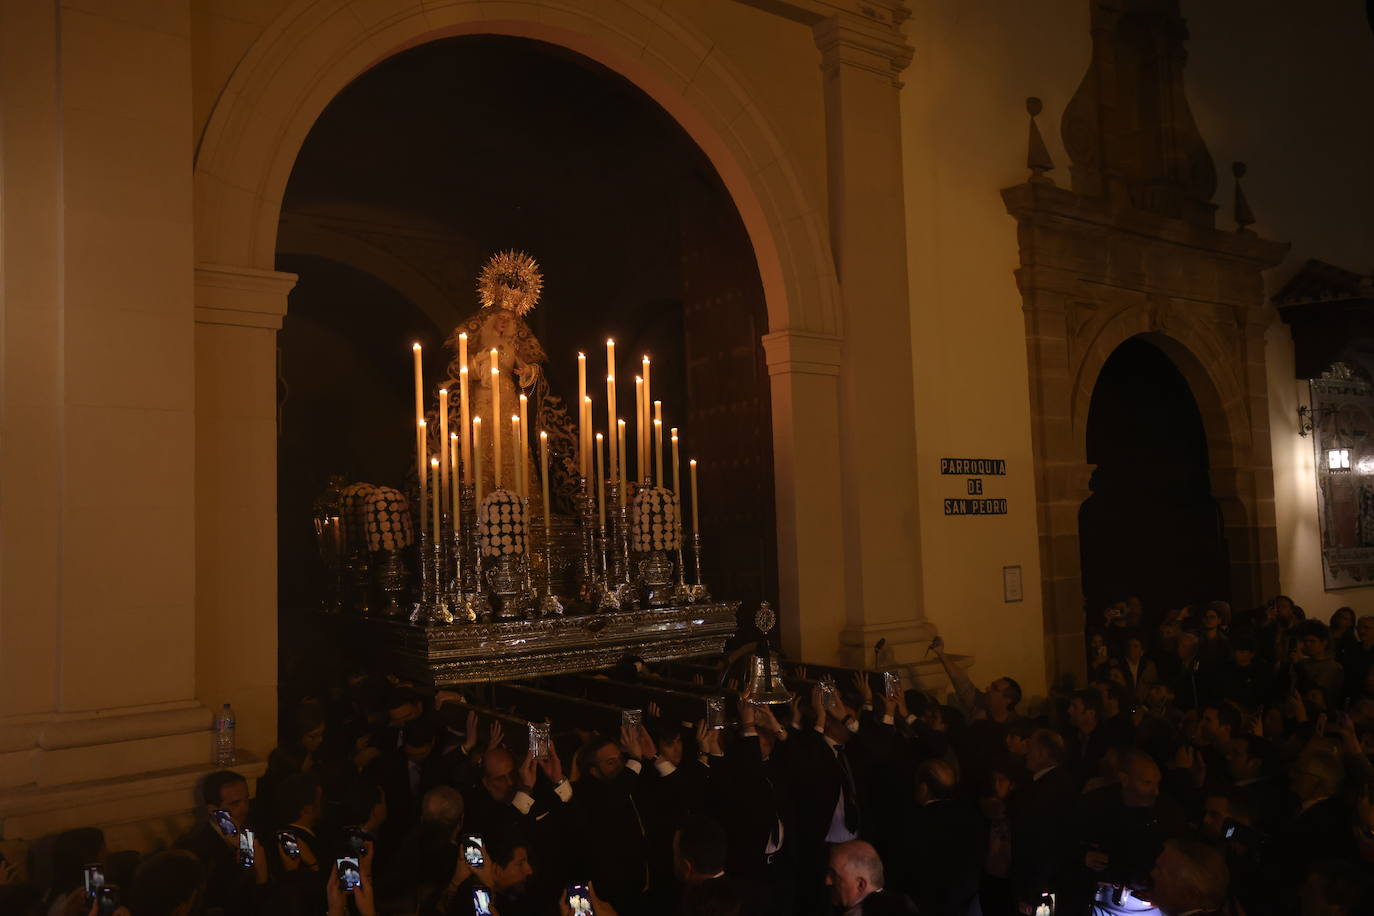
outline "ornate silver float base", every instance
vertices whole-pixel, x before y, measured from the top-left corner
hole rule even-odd
[[[404,613],[402,604],[407,587],[405,567],[399,551],[381,551],[381,561],[377,569],[376,575],[379,588],[387,601],[381,612],[389,616],[396,616]]]
[[[345,617],[357,647],[373,655],[373,662],[401,676],[423,683],[446,685],[594,670],[611,666],[628,653],[653,661],[721,652],[726,641],[734,634],[739,601],[593,614],[475,624],[468,626],[412,625],[397,619]]]
[[[648,607],[663,607],[673,603],[675,589],[673,565],[666,552],[661,550],[652,552],[639,561],[638,566],[639,577],[642,582],[644,602]]]

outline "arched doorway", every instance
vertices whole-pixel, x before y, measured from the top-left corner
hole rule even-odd
[[[634,396],[625,371],[643,353],[653,354],[654,399],[663,401],[665,426],[682,429],[682,456],[701,460],[706,578],[717,593],[741,600],[746,622],[761,599],[778,602],[769,380],[761,340],[769,328],[763,288],[747,231],[718,174],[687,133],[652,100],[621,76],[566,48],[517,36],[467,35],[436,39],[393,55],[352,82],[324,109],[301,148],[284,193],[276,267],[299,276],[278,341],[283,383],[278,461],[278,529],[281,685],[303,673],[310,631],[291,616],[313,608],[320,592],[309,508],[332,474],[407,490],[412,474],[410,340],[422,342],[432,389],[452,355],[440,346],[453,328],[478,307],[473,282],[487,256],[509,247],[528,251],[540,261],[545,293],[528,320],[549,359],[542,367],[550,392],[569,405],[576,399],[576,352],[587,351],[597,369],[601,341],[613,336],[622,355],[621,405]]]
[[[1223,516],[1211,488],[1211,466],[1203,417],[1185,376],[1165,352],[1139,335],[1120,344],[1105,361],[1093,389],[1086,425],[1086,460],[1093,468],[1089,484],[1091,494],[1078,511],[1083,590],[1089,625],[1101,622],[1101,610],[1112,602],[1134,594],[1153,612],[1193,602],[1231,598],[1231,582]]]

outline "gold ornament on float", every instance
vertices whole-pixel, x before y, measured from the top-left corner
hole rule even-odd
[[[512,311],[521,316],[525,315],[537,305],[542,288],[542,275],[536,261],[526,253],[509,250],[498,253],[490,258],[478,278],[477,291],[483,307],[498,307]]]

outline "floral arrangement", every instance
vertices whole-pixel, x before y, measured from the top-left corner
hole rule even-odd
[[[643,488],[635,495],[633,505],[632,548],[641,553],[656,551],[676,551],[681,543],[681,522],[677,497],[673,492],[659,487]]]
[[[486,495],[477,511],[477,537],[482,555],[486,557],[519,556],[526,552],[524,508],[519,498],[510,490],[496,489]]]
[[[369,550],[398,551],[413,544],[413,532],[408,500],[400,491],[387,487],[378,487],[372,489],[366,500],[365,507],[367,545]]]
[[[366,508],[367,498],[377,489],[372,483],[358,482],[349,485],[341,490],[340,499],[342,508],[340,514],[346,548],[350,552],[368,549],[367,535]]]

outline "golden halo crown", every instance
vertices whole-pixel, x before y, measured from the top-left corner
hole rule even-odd
[[[537,305],[542,288],[542,277],[537,262],[528,254],[511,250],[501,252],[491,257],[483,268],[477,282],[477,292],[484,307],[494,306],[510,310],[523,317]]]

